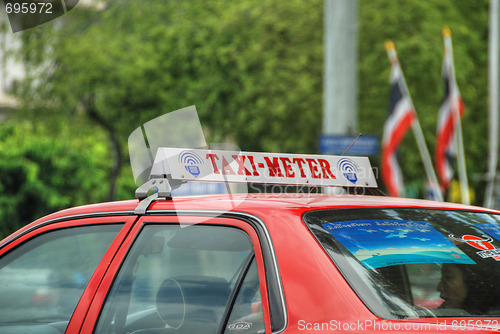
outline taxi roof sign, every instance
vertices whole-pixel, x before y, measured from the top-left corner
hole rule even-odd
[[[152,168],[150,178],[167,178],[178,181],[229,182],[235,182],[308,186],[328,186],[377,188],[377,183],[368,158],[364,157],[320,155],[298,154],[286,154],[262,152],[252,152],[175,148],[162,148],[158,149]]]

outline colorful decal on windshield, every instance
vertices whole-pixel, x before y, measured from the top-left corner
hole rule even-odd
[[[446,263],[475,264],[475,262],[459,249],[443,235],[427,222],[421,221],[395,220],[358,220],[356,221],[346,221],[323,224],[322,226],[356,257],[364,266],[370,269],[402,264],[421,263]]]
[[[483,236],[481,237],[473,235],[464,235],[460,238],[455,237],[454,235],[450,234],[449,236],[450,240],[457,242],[462,242],[467,244],[481,251],[475,253],[482,258],[492,258],[496,260],[496,261],[500,261],[500,249],[496,249],[492,243],[494,238],[487,236]]]

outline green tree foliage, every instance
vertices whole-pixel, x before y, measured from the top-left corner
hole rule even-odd
[[[153,1],[114,1],[105,11],[82,13],[75,10],[69,13],[62,24],[65,28],[41,27],[46,32],[34,31],[35,37],[25,37],[27,55],[42,54],[47,50],[39,50],[40,40],[48,40],[52,45],[45,79],[51,84],[40,87],[43,97],[57,100],[57,106],[66,111],[76,110],[79,106],[88,105],[89,96],[93,96],[97,112],[108,123],[112,122],[124,136],[141,122],[170,111],[194,104],[198,107],[202,121],[213,141],[223,141],[231,137],[247,149],[281,149],[291,151],[315,151],[321,118],[322,74],[322,2],[316,0],[309,2],[295,0],[283,5],[272,1],[217,1],[213,2]]]
[[[27,79],[19,85],[17,94],[25,104],[20,116],[31,118],[51,130],[46,139],[63,127],[75,138],[88,137],[88,147],[79,146],[79,151],[70,153],[90,157],[94,155],[93,136],[97,137],[108,158],[115,157],[115,164],[101,164],[105,176],[95,180],[102,188],[87,201],[101,201],[111,196],[116,199],[132,196],[133,182],[129,168],[119,168],[127,161],[126,140],[131,131],[143,123],[167,112],[196,104],[209,142],[233,141],[245,150],[268,150],[299,153],[316,152],[322,123],[323,65],[323,1],[222,0],[205,2],[199,1],[122,0],[106,2],[106,9],[100,10],[79,6],[55,21],[21,33],[23,44],[20,54],[28,69]],[[383,44],[388,39],[393,39],[431,154],[434,148],[437,116],[443,95],[440,75],[443,49],[442,29],[445,24],[452,30],[458,83],[467,108],[463,126],[469,174],[473,176],[486,172],[487,68],[488,3],[484,1],[359,0],[359,126],[362,133],[381,136],[387,115],[390,65]],[[412,136],[408,133],[400,151],[401,164],[407,184],[414,182],[423,186],[424,175],[421,161]],[[47,150],[49,155],[70,154],[68,147],[58,150],[60,143]],[[25,145],[10,153],[21,161],[27,156]],[[65,169],[49,172],[53,180],[66,180],[55,174],[67,175]],[[472,183],[478,194],[482,193],[483,182]],[[69,195],[83,202],[75,190]],[[62,198],[60,207],[72,204]],[[113,192],[106,191],[113,182]],[[26,195],[19,193],[19,202]],[[81,176],[81,165],[76,167]],[[23,170],[28,174],[29,164]]]
[[[99,201],[103,198],[103,188],[99,185],[106,181],[106,172],[109,168],[107,149],[104,145],[87,137],[70,139],[65,133],[54,134],[42,126],[34,126],[28,123],[19,123],[15,125],[3,122],[0,126],[0,206],[0,239],[19,227],[48,213],[72,206]]]
[[[20,90],[30,110],[36,110],[35,116],[73,115],[83,113],[108,132],[110,146],[116,161],[110,183],[117,176],[123,160],[127,160],[124,145],[127,135],[140,124],[161,114],[193,104],[197,105],[210,142],[236,141],[243,149],[254,150],[315,151],[321,119],[321,81],[322,55],[321,12],[311,7],[312,2],[292,1],[286,6],[280,6],[271,1],[237,3],[229,1],[219,1],[212,3],[175,1],[168,2],[151,0],[147,2],[131,1],[112,2],[105,11],[71,11],[57,24],[44,26],[25,33],[23,53],[26,62],[36,69]],[[314,18],[314,24],[295,25],[305,13]],[[109,199],[117,197],[111,191]]]

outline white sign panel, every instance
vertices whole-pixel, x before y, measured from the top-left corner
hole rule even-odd
[[[151,173],[152,177],[164,175],[169,175],[174,179],[189,181],[229,182],[240,182],[316,186],[343,186],[378,187],[368,157],[362,157],[294,154],[284,154],[260,152],[249,152],[191,149],[167,148],[159,148]]]

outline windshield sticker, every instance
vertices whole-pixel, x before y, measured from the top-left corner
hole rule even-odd
[[[496,261],[500,261],[500,249],[496,249],[494,245],[490,242],[493,242],[493,238],[488,236],[479,237],[474,235],[464,235],[460,238],[456,238],[454,235],[450,234],[449,237],[452,240],[456,242],[462,242],[467,244],[481,251],[475,253],[482,258],[492,258],[496,260]]]
[[[357,220],[323,224],[322,226],[346,248],[366,267],[370,269],[402,264],[419,263],[444,263],[475,264],[475,262],[471,259],[442,234],[427,222],[421,221],[395,220]]]

